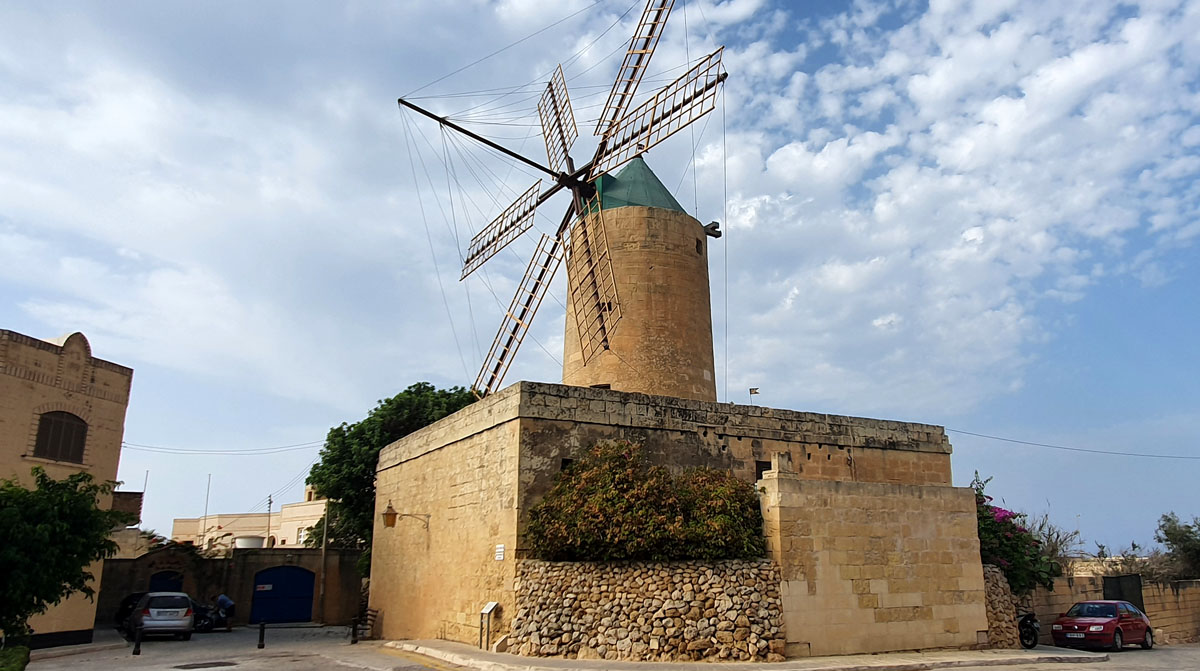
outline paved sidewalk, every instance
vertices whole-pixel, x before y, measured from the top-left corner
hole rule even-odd
[[[732,668],[738,671],[923,671],[931,669],[1059,663],[1107,662],[1109,655],[1043,646],[1030,650],[953,651],[921,653],[896,653],[791,659],[780,663],[712,662],[643,662],[522,657],[505,653],[493,653],[460,643],[437,640],[388,641],[383,647],[415,653],[482,671],[566,671],[570,670],[611,671],[712,671],[723,668]]]

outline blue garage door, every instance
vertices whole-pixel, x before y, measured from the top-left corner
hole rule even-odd
[[[255,575],[255,586],[250,619],[250,623],[305,622],[311,621],[315,578],[314,573],[303,568],[294,566],[281,566],[262,570]]]

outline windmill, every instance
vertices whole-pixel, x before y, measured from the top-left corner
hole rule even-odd
[[[594,131],[600,140],[591,161],[577,167],[570,153],[578,132],[561,66],[556,69],[538,105],[548,165],[529,159],[401,98],[398,103],[549,175],[554,183],[543,192],[540,179],[472,238],[463,264],[462,280],[531,228],[536,209],[562,190],[570,191],[571,199],[554,236],[542,234],[472,389],[480,398],[498,389],[564,257],[568,271],[567,347],[579,356],[564,356],[564,382],[572,382],[573,369],[585,368],[607,354],[641,377],[655,374],[647,365],[644,371],[611,348],[623,311],[618,289],[628,279],[615,272],[606,230],[601,192],[615,170],[640,159],[640,155],[715,109],[717,90],[727,76],[721,65],[723,46],[697,61],[681,77],[663,87],[636,108],[629,109],[673,7],[673,0],[648,0]],[[699,259],[703,285],[703,318],[697,329],[701,340],[707,337],[707,385],[714,390],[688,393],[696,384],[677,394],[715,400],[715,387],[712,381],[712,341],[706,265],[702,240],[705,234],[719,236],[714,227],[705,227],[694,245]],[[685,342],[686,329],[662,359],[667,366],[691,348],[703,359],[704,343],[695,348]],[[663,193],[667,192],[647,168],[638,176]],[[668,192],[666,197],[688,222],[699,223],[684,213]],[[639,350],[641,342],[633,342],[630,350]],[[689,313],[701,312],[699,304]]]

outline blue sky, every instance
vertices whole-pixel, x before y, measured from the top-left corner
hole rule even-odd
[[[536,178],[395,108],[395,98],[412,93],[422,103],[539,160],[543,156],[534,103],[551,70],[562,61],[582,134],[575,155],[588,155],[591,126],[642,6],[632,0],[478,1],[406,3],[141,5],[7,3],[0,15],[0,326],[43,338],[82,330],[98,355],[136,368],[125,439],[132,444],[211,452],[310,444],[266,454],[176,454],[127,448],[119,476],[136,490],[149,470],[146,522],[166,532],[173,517],[201,515],[207,474],[213,474],[212,512],[234,512],[299,498],[303,475],[328,427],[360,418],[377,401],[416,381],[469,385],[535,240],[528,235],[463,284],[456,279],[467,239]],[[766,0],[678,1],[643,91],[668,83],[687,62],[723,44],[729,79],[716,112],[648,154],[649,165],[701,221],[721,220],[727,235],[710,247],[719,396],[740,403],[755,385],[760,403],[794,409],[911,420],[1026,441],[1107,451],[1194,457],[1200,410],[1195,341],[1200,223],[1200,2],[773,3]],[[1079,453],[1001,442],[953,432],[955,482],[964,486],[978,469],[1006,504],[1080,529],[1089,544],[1148,543],[1161,512],[1193,516],[1200,460]],[[506,380],[559,380],[563,317],[561,276]]]

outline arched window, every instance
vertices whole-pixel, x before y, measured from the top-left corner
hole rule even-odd
[[[46,412],[40,416],[34,452],[35,457],[74,463],[83,463],[83,455],[87,432],[87,423],[74,414],[62,411]]]

